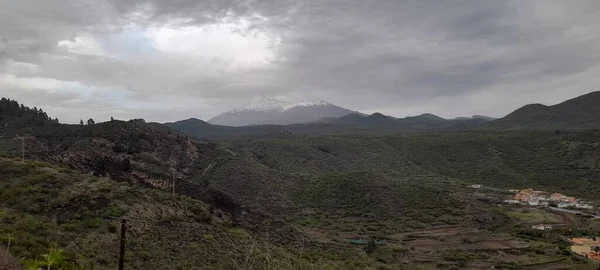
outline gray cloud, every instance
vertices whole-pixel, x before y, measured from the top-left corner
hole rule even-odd
[[[226,0],[197,1],[187,0],[161,1],[157,0],[69,1],[62,0],[24,1],[0,0],[0,93],[38,107],[66,121],[77,122],[80,116],[102,118],[142,117],[155,121],[171,121],[190,117],[209,118],[261,94],[292,101],[323,99],[351,109],[402,116],[430,112],[448,117],[476,114],[501,116],[522,105],[532,102],[554,103],[597,89],[599,54],[600,3],[588,1],[481,1],[471,0],[449,1],[404,1],[314,0],[308,1]]]

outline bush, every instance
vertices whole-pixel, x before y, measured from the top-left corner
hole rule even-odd
[[[364,250],[367,254],[371,254],[375,252],[377,249],[378,248],[375,240],[371,238],[371,239],[368,240],[367,245]]]

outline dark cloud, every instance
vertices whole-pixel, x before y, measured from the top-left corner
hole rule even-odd
[[[473,114],[501,116],[526,103],[535,102],[555,103],[596,89],[599,57],[600,2],[578,1],[478,1],[474,0],[442,1],[317,0],[303,1],[281,0],[175,0],[171,1],[147,0],[76,1],[72,0],[20,1],[0,0],[0,81],[1,93],[39,107],[68,121],[78,121],[79,115],[94,117],[145,117],[159,122],[192,117],[208,118],[242,103],[260,93],[290,101],[321,98],[352,109],[370,112],[379,111],[397,116],[430,112],[449,117]]]

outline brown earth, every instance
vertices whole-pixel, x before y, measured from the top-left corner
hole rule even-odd
[[[0,270],[12,270],[23,269],[23,268],[19,262],[19,260],[7,252],[7,251],[4,247],[0,247]]]

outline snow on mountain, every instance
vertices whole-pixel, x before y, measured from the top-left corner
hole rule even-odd
[[[260,111],[264,112],[269,111],[283,111],[286,107],[295,105],[293,104],[269,98],[263,95],[262,95],[247,103],[243,107],[232,110],[232,112],[253,111]]]
[[[287,105],[282,109],[287,110],[298,107],[308,107],[323,106],[327,106],[332,105],[332,104],[326,101],[314,100],[316,101],[299,102],[301,103],[289,104]]]
[[[241,107],[219,115],[209,120],[208,123],[215,125],[234,126],[259,125],[264,125],[268,124],[281,125],[312,122],[327,117],[340,117],[354,112],[350,110],[336,106],[326,101],[311,101],[296,103],[289,103],[274,99],[261,95]]]

